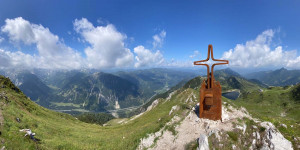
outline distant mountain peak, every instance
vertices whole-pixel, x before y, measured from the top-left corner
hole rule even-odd
[[[277,70],[281,71],[287,71],[287,69],[283,67]]]
[[[217,76],[222,76],[226,77],[233,76],[240,77],[242,76],[238,73],[229,68],[224,68],[226,69],[222,69],[214,71],[214,75]]]
[[[228,68],[223,69],[223,70],[234,71],[232,69],[228,67]]]
[[[251,79],[257,79],[266,84],[273,86],[282,86],[295,84],[299,82],[300,82],[300,70],[289,70],[283,67],[282,68],[272,71],[263,71],[251,73],[247,75],[246,74],[246,78]]]

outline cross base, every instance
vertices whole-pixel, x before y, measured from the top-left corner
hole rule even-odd
[[[207,88],[207,85],[205,81],[203,81],[201,85],[200,92],[200,96],[199,113],[199,117],[213,120],[221,120],[222,118],[222,109],[221,90],[221,86],[219,82],[217,81],[212,82],[213,86],[212,88]]]

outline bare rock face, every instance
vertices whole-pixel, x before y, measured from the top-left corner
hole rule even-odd
[[[263,142],[262,140],[263,145],[262,150],[293,150],[292,143],[283,137],[283,135],[278,131],[277,130],[273,124],[269,122],[262,122],[261,125],[262,126],[266,128],[266,133],[264,137],[263,138]]]
[[[169,113],[170,116],[174,111],[176,111],[178,109],[177,105],[176,105],[172,107]]]
[[[134,116],[134,117],[131,118],[130,121],[134,120],[138,118],[144,114],[145,112],[149,112],[150,111],[154,108],[159,104],[159,99],[155,99],[157,100],[153,101],[151,105],[147,107],[147,110],[146,111]],[[124,122],[127,123],[129,122]]]
[[[138,148],[137,149],[141,150],[152,146],[154,144],[155,138],[160,137],[162,133],[162,130],[159,131],[153,134],[148,135],[148,137],[146,138],[141,139],[141,142]]]
[[[155,107],[156,107],[159,102],[159,100],[157,99],[154,101],[153,101],[151,105],[147,108],[146,112],[150,111],[152,109]]]
[[[199,148],[198,146],[197,150],[209,150],[208,138],[205,134],[201,134],[198,140]]]

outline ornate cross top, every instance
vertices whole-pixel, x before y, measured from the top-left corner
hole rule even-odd
[[[228,60],[223,60],[215,59],[213,56],[213,46],[210,44],[208,47],[208,54],[206,59],[204,60],[196,61],[195,60],[194,65],[205,65],[207,68],[207,88],[213,88],[213,84],[212,83],[214,82],[214,78],[213,71],[215,65],[219,65],[228,64]],[[214,63],[211,68],[211,74],[210,72],[209,65],[207,64],[202,64],[202,62],[207,62],[210,58],[210,54],[213,61],[215,61],[222,62],[220,63]]]
[[[213,120],[221,120],[222,118],[222,105],[221,100],[222,102],[222,97],[221,86],[219,82],[214,80],[213,70],[215,65],[219,65],[228,64],[228,60],[224,60],[214,59],[213,54],[213,49],[212,45],[208,45],[208,55],[206,59],[204,60],[196,61],[195,60],[194,65],[203,65],[207,67],[207,78],[206,83],[203,79],[203,81],[200,88],[200,94],[199,117],[201,118],[205,118]],[[210,55],[213,61],[215,61],[220,62],[218,63],[214,63],[211,68],[211,72],[210,74],[210,69],[208,64],[204,64],[201,62],[205,62],[210,59]]]

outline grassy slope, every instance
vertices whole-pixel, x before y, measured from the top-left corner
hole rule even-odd
[[[253,116],[253,117],[272,122],[284,135],[288,140],[293,141],[293,136],[300,137],[300,103],[291,96],[291,91],[296,87],[270,87],[272,88],[266,89],[262,92],[254,91],[244,95],[234,102],[237,105],[245,107]],[[287,128],[280,126],[280,124],[286,124]]]
[[[220,77],[221,78],[216,78],[217,82],[218,80],[222,86],[222,91],[225,91],[233,89],[240,89],[242,93],[249,91],[257,90],[261,88],[263,88],[259,86],[259,85],[249,81],[243,78],[231,76],[231,77],[226,78]]]
[[[147,135],[147,133],[151,133],[157,131],[167,122],[173,117],[168,115],[168,114],[172,106],[179,104],[181,101],[185,100],[186,96],[195,91],[190,89],[175,95],[171,100],[161,104],[156,107],[151,111],[146,113],[142,116],[124,125],[119,125],[104,127],[97,125],[83,123],[69,115],[52,111],[41,107],[31,101],[23,94],[21,92],[17,93],[10,88],[1,88],[0,93],[6,93],[7,100],[2,96],[0,100],[2,104],[1,107],[5,121],[4,126],[1,127],[2,134],[0,138],[5,140],[4,146],[9,149],[27,148],[32,149],[36,147],[43,149],[135,149],[139,143],[141,138]],[[24,128],[29,128],[36,133],[36,137],[42,141],[38,144],[27,138],[23,138],[24,134],[18,131]],[[21,119],[20,123],[16,122],[16,117]],[[4,80],[2,76],[0,79]]]

